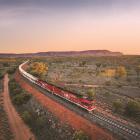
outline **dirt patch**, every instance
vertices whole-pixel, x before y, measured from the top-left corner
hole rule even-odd
[[[9,94],[8,84],[9,78],[8,80],[8,75],[5,75],[4,80],[4,91],[3,96],[4,104],[4,108],[8,116],[9,123],[11,127],[11,129],[13,132],[14,136],[14,140],[35,140],[35,138],[33,134],[31,133],[29,128],[25,125],[23,121],[18,114],[15,109],[12,103],[11,102]]]

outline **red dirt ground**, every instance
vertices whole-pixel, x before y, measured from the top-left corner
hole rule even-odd
[[[74,128],[78,130],[82,130],[87,133],[87,134],[91,136],[92,140],[114,140],[113,136],[108,132],[87,120],[68,109],[44,95],[39,91],[23,80],[22,76],[20,75],[18,71],[17,71],[15,75],[15,78],[16,80],[21,86],[23,88],[30,93],[45,107],[60,119],[60,120],[69,124]]]
[[[8,85],[9,78],[8,80],[8,75],[5,75],[4,80],[4,89],[3,96],[4,104],[4,108],[8,116],[9,123],[11,128],[12,133],[13,131],[14,136],[14,140],[35,140],[35,138],[33,134],[32,134],[30,130],[25,124],[16,111],[10,99]]]

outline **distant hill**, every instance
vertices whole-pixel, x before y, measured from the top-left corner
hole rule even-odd
[[[120,52],[114,52],[106,50],[88,50],[84,51],[60,51],[56,52],[58,51],[46,52],[30,53],[15,54],[13,53],[0,53],[0,57],[2,58],[7,57],[38,57],[53,56],[78,56],[83,55],[98,56],[120,56],[124,55]]]

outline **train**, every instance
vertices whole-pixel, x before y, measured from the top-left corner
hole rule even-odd
[[[70,102],[83,109],[89,111],[87,112],[91,112],[96,109],[95,102],[95,100],[91,100],[87,98],[89,97],[84,96],[80,97],[76,94],[69,91],[63,90],[63,89],[51,84],[36,77],[25,71],[22,67],[30,61],[26,61],[20,65],[19,66],[19,70],[20,74],[31,82],[48,91],[48,93],[50,93],[60,97],[61,98]]]

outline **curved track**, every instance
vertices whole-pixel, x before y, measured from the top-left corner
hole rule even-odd
[[[49,93],[49,92],[39,86],[35,85],[37,84],[32,83],[27,79],[24,77],[23,77],[26,82],[27,82],[36,88],[40,91],[45,95],[59,103],[63,105],[71,110],[75,112],[79,115],[82,116],[88,120],[92,121],[91,122],[91,123],[95,123],[106,129],[110,131],[115,135],[120,137],[121,138],[128,140],[140,140],[140,129],[138,128],[132,127],[134,126],[127,125],[119,121],[118,121],[106,116],[105,115],[95,111],[91,113],[86,112],[88,111],[83,110],[75,105],[65,100],[63,100],[59,97]]]
[[[105,117],[103,114],[95,113],[93,115],[92,113],[92,118],[98,120],[100,123],[99,124],[108,129],[116,134],[119,134],[119,136],[124,137],[122,138],[133,140],[131,139],[135,140],[139,140],[140,138],[140,130],[131,126],[127,126],[121,122],[114,120],[111,118]]]

